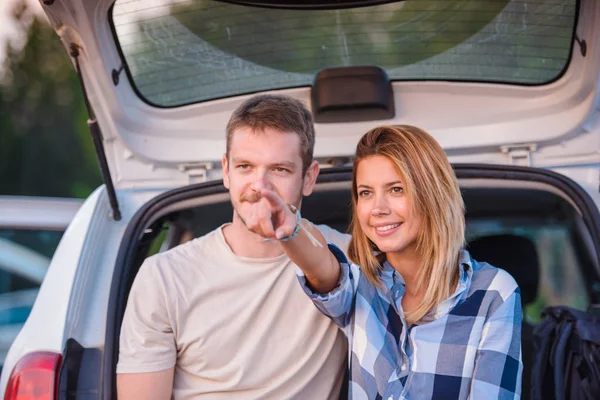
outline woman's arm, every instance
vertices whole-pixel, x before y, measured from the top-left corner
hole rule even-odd
[[[251,230],[269,240],[278,240],[289,237],[299,228],[296,235],[292,239],[279,242],[290,259],[302,270],[311,289],[318,293],[328,293],[336,287],[340,278],[340,264],[331,252],[322,234],[309,222],[305,220],[298,221],[297,216],[276,192],[265,189],[261,191],[262,199],[253,204],[252,215],[246,226]]]
[[[522,312],[521,298],[518,286],[487,319],[483,327],[482,337],[478,346],[471,390],[471,398],[475,399],[482,398],[500,398],[505,399],[510,398],[519,399],[521,394],[521,382],[523,365],[521,355],[521,334]]]

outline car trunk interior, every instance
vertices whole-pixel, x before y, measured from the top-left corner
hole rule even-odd
[[[524,310],[522,347],[524,362],[523,398],[527,398],[533,351],[532,338],[533,327],[540,321],[542,308],[561,304],[584,310],[599,302],[600,292],[598,257],[598,213],[590,198],[578,185],[558,174],[525,167],[503,167],[484,165],[456,165],[455,170],[461,187],[466,208],[467,229],[466,233],[467,247],[475,259],[488,262],[511,273],[520,286]],[[166,193],[142,211],[135,230],[142,239],[120,249],[122,253],[128,248],[130,257],[122,257],[123,263],[117,266],[114,283],[118,286],[112,294],[109,309],[109,327],[107,335],[105,362],[110,363],[113,374],[118,352],[118,334],[128,292],[135,273],[148,255],[163,251],[202,235],[231,220],[232,210],[228,194],[221,184],[196,185]],[[341,231],[347,231],[350,213],[350,190],[351,168],[344,167],[323,169],[313,194],[303,200],[302,215],[316,224],[326,224]]]

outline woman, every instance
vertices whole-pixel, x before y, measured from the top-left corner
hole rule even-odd
[[[262,190],[262,199],[255,204],[249,227],[269,240],[279,240],[288,256],[297,264],[300,283],[319,310],[333,319],[347,335],[351,349],[349,395],[353,399],[445,398],[454,399],[520,398],[522,366],[520,350],[521,304],[518,286],[508,272],[471,259],[464,247],[464,205],[456,178],[442,148],[429,134],[413,126],[383,126],[371,130],[362,137],[356,149],[352,186],[353,216],[351,226],[352,239],[349,248],[350,264],[339,249],[325,245],[324,240],[308,221],[302,221],[297,210],[287,207],[274,191]]]

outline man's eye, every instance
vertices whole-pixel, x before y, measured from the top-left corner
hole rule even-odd
[[[276,172],[284,173],[285,172],[289,172],[289,170],[285,168],[281,167],[277,167],[276,169],[275,167]]]
[[[247,164],[240,164],[239,166],[238,164],[236,168],[244,170],[248,169],[251,167]]]

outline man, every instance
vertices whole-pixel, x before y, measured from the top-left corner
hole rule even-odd
[[[276,192],[288,203],[300,208],[302,197],[311,194],[319,171],[319,165],[313,158],[315,135],[311,114],[301,102],[284,96],[258,95],[243,103],[233,114],[227,126],[227,148],[222,160],[225,186],[229,189],[234,211],[232,221],[204,236],[147,259],[141,267],[131,290],[121,330],[117,385],[119,399],[189,399],[193,398],[262,399],[338,399],[344,375],[347,352],[345,339],[335,325],[318,311],[299,286],[295,274],[295,268],[278,243],[265,242],[262,237],[248,230],[245,222],[252,218],[252,204],[260,200],[260,191],[266,188]],[[328,241],[346,249],[349,237],[326,227],[318,227]]]

